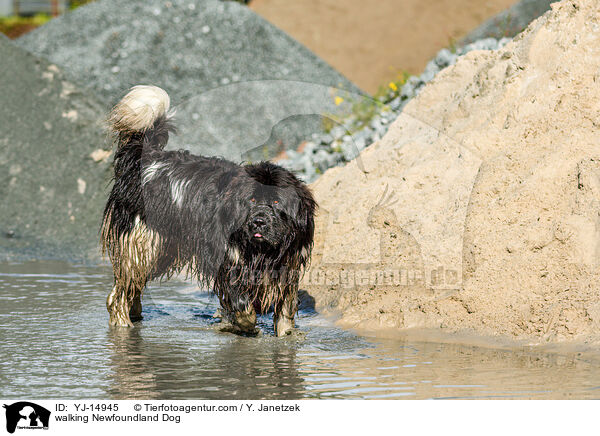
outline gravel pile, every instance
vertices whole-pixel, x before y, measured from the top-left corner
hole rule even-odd
[[[140,83],[152,83],[169,91],[174,104],[195,97],[201,92],[238,82],[272,79],[297,80],[336,86],[341,82],[349,86],[349,82],[306,48],[239,3],[232,1],[208,0],[146,0],[142,2],[126,0],[100,0],[61,16],[18,39],[18,45],[63,67],[76,79],[91,88],[110,105],[114,105],[128,88]]]
[[[285,118],[301,113],[319,113],[336,109],[326,105],[326,88],[332,86],[360,92],[353,84],[306,48],[241,4],[231,1],[209,0],[101,0],[77,9],[54,20],[17,40],[18,45],[57,64],[77,83],[92,90],[105,102],[107,109],[118,101],[130,87],[139,84],[154,84],[167,90],[178,113],[180,134],[172,138],[170,148],[186,148],[195,153],[223,156],[237,160],[269,138],[272,128]],[[304,119],[289,128],[284,142],[294,144],[309,137],[319,126],[312,120]]]
[[[533,21],[550,9],[550,5],[557,0],[521,0],[506,10],[489,19],[468,34],[460,43],[460,45],[465,45],[485,38],[492,37],[498,38],[515,36],[527,27]]]
[[[458,58],[473,50],[495,50],[501,48],[511,40],[508,38],[485,38],[466,45],[453,52],[446,48],[439,51],[435,57],[427,65],[423,73],[419,76],[410,76],[402,87],[395,91],[391,89],[387,94],[371,102],[379,109],[367,125],[357,127],[358,120],[356,115],[350,115],[341,123],[336,125],[328,132],[312,134],[312,140],[304,142],[298,150],[287,150],[283,159],[277,162],[283,166],[295,172],[306,182],[311,182],[315,180],[330,167],[342,166],[354,159],[365,147],[382,138],[387,131],[390,123],[394,121],[402,111],[405,105],[420,92],[423,87],[435,77],[438,72],[456,62]]]
[[[60,68],[17,47],[8,40],[0,36],[0,82],[3,86],[0,98],[0,197],[2,204],[0,208],[0,260],[16,260],[28,258],[47,258],[73,260],[98,259],[98,231],[105,195],[104,190],[109,180],[109,165],[102,150],[108,146],[103,123],[105,111],[102,103],[67,79]]]

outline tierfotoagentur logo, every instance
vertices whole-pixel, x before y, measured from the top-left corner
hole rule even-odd
[[[48,429],[51,412],[45,408],[34,403],[28,402],[17,402],[10,405],[2,405],[6,410],[6,429],[10,434],[14,433],[16,429],[22,430],[43,429]]]

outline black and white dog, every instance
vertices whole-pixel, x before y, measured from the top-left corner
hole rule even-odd
[[[217,294],[225,315],[235,329],[246,332],[255,330],[256,311],[264,312],[273,307],[275,333],[279,336],[289,333],[293,327],[297,306],[297,294],[301,271],[309,260],[313,242],[315,201],[305,184],[288,171],[270,162],[241,165],[216,157],[195,156],[186,151],[164,151],[170,132],[174,131],[169,110],[169,97],[163,89],[151,86],[135,86],[114,108],[109,119],[117,144],[114,159],[114,183],[104,211],[101,233],[103,252],[109,255],[114,271],[114,287],[107,300],[111,325],[132,326],[132,321],[141,319],[141,296],[147,281],[185,271]]]

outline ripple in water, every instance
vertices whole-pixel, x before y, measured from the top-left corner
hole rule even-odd
[[[367,339],[336,328],[309,308],[301,310],[298,319],[299,334],[280,339],[272,337],[273,329],[271,316],[259,317],[259,325],[264,334],[254,339],[216,331],[212,316],[218,305],[217,300],[197,287],[178,280],[151,284],[144,297],[144,320],[133,329],[109,328],[105,300],[111,286],[112,272],[106,267],[93,268],[52,262],[33,262],[21,264],[0,264],[0,396],[5,398],[100,399],[279,399],[334,398],[378,399],[427,398],[600,398],[599,362],[586,357],[517,350],[510,351],[446,344]]]

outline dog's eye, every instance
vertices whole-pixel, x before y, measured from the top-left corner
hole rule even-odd
[[[279,203],[276,199],[274,202],[274,204],[278,204]]]

